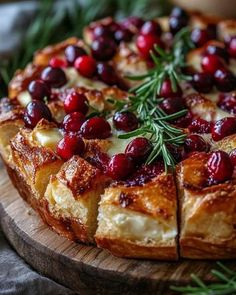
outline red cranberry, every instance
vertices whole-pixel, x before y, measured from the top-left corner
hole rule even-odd
[[[44,81],[40,80],[35,80],[31,82],[28,87],[28,90],[32,98],[33,99],[40,100],[49,99],[50,97],[51,92],[49,87],[48,86]]]
[[[113,117],[113,123],[116,129],[121,130],[128,132],[132,131],[138,128],[138,120],[134,113],[128,112],[130,111],[126,111],[124,112],[116,112]]]
[[[228,154],[223,151],[217,151],[212,153],[208,160],[207,165],[207,169],[212,182],[217,183],[225,181],[231,179],[233,174],[233,165]]]
[[[149,34],[150,35],[140,35],[137,37],[136,44],[137,47],[140,55],[142,57],[145,59],[149,59],[150,57],[150,51],[154,49],[154,45],[159,45],[157,46],[163,47],[163,44],[161,40],[158,36]]]
[[[197,133],[201,133],[199,134],[206,133],[210,133],[212,128],[212,123],[200,118],[195,118],[197,119],[192,120],[191,124],[188,127],[190,132]]]
[[[65,50],[65,55],[68,65],[73,66],[76,59],[81,56],[87,55],[86,51],[81,47],[74,45],[69,45]]]
[[[86,97],[83,93],[78,93],[74,91],[74,92],[68,94],[64,102],[64,108],[66,112],[66,113],[79,112],[85,115],[88,111],[89,107],[88,108],[89,104],[88,101]]]
[[[204,45],[210,38],[210,37],[208,33],[207,29],[204,29],[196,28],[192,30],[191,35],[191,39],[194,44],[198,47],[200,47]]]
[[[119,28],[114,34],[114,37],[116,42],[119,43],[123,41],[123,42],[127,42],[131,41],[131,40],[133,36],[132,32],[128,29],[124,27]]]
[[[51,58],[49,62],[49,66],[53,67],[54,68],[64,68],[68,65],[67,64],[66,60],[63,59],[58,57],[55,57]]]
[[[64,71],[60,68],[53,68],[49,66],[42,71],[41,75],[41,79],[47,83],[52,87],[54,88],[58,88],[61,87],[67,83],[67,79]]]
[[[84,138],[89,139],[104,139],[108,138],[111,134],[111,129],[110,125],[104,118],[98,117],[93,117],[84,122],[82,126],[81,127],[81,133]]]
[[[229,155],[232,163],[235,167],[236,165],[236,148],[232,150]]]
[[[236,97],[235,93],[231,93],[231,94],[226,95],[222,95],[221,94],[220,99],[218,103],[218,106],[222,109],[232,114],[236,114]]]
[[[227,50],[223,47],[218,46],[214,45],[208,45],[205,52],[207,56],[208,55],[214,55],[218,56],[223,59],[227,62],[228,62],[229,58],[229,56]]]
[[[229,42],[228,47],[228,51],[230,55],[230,57],[235,58],[236,58],[236,36],[234,36],[234,38],[233,36]]]
[[[236,87],[236,79],[235,77],[230,71],[222,69],[220,69],[216,71],[214,75],[215,80],[215,84],[218,90],[224,92],[228,92],[233,91]]]
[[[174,97],[176,98],[171,97],[169,98],[165,98],[160,104],[160,106],[165,113],[169,115],[180,111],[184,109],[185,107],[183,98],[179,97]]]
[[[196,134],[192,134],[186,137],[184,144],[184,148],[186,153],[189,153],[197,151],[202,152],[207,152],[209,148],[209,146],[202,137]]]
[[[140,29],[142,26],[144,22],[140,17],[135,16],[131,16],[127,18],[122,21],[122,26],[133,31],[133,28]]]
[[[111,159],[108,165],[108,174],[115,180],[122,180],[128,177],[134,170],[134,166],[132,161],[131,158],[124,154],[120,153],[121,154],[114,155]]]
[[[223,69],[224,67],[224,63],[222,59],[216,55],[207,55],[203,57],[201,63],[202,68],[205,73],[213,74],[219,69]]]
[[[187,128],[191,123],[193,119],[193,116],[191,112],[189,110],[186,115],[179,118],[178,118],[172,122],[175,125],[181,128]]]
[[[146,159],[152,148],[152,144],[151,143],[147,138],[141,137],[137,137],[128,144],[125,150],[125,154],[130,157],[136,162],[141,162]]]
[[[149,20],[151,21],[146,21],[143,25],[140,31],[141,34],[144,35],[150,35],[148,34],[160,36],[162,32],[161,25],[160,27],[159,23],[154,20]]]
[[[76,132],[80,131],[80,127],[81,127],[85,119],[85,117],[82,113],[76,112],[72,112],[74,113],[67,114],[64,118],[62,122],[62,128],[67,132]]]
[[[188,17],[182,17],[170,16],[169,20],[169,24],[170,32],[174,35],[183,28],[187,26],[188,22]]]
[[[98,60],[104,61],[109,60],[115,55],[116,51],[116,45],[114,41],[110,39],[102,38],[98,38],[100,39],[96,39],[92,42],[91,49],[92,54],[95,59]]]
[[[95,27],[93,31],[94,39],[96,39],[100,37],[104,38],[109,39],[113,38],[113,35],[109,27],[105,25],[99,25]]]
[[[213,87],[214,81],[213,76],[207,73],[197,73],[193,75],[192,80],[192,84],[193,86],[198,92],[203,93],[207,93],[211,92],[211,91]]]
[[[76,134],[72,134],[68,135],[65,135],[59,142],[57,146],[57,153],[62,159],[66,160],[70,159],[73,155],[80,155],[84,152],[85,146],[83,140]]]
[[[169,97],[178,97],[182,96],[182,90],[178,84],[177,89],[176,91],[173,90],[171,80],[169,79],[167,79],[163,81],[160,92],[159,96],[162,97],[166,98]]]
[[[214,126],[212,128],[212,132],[211,130],[213,140],[218,141],[225,137],[230,135],[236,133],[236,118],[232,117],[226,117],[215,122]]]
[[[96,167],[104,172],[107,172],[108,162],[109,164],[110,158],[107,153],[97,152],[96,154],[91,157],[87,157],[86,160],[92,165]]]
[[[119,83],[119,79],[114,69],[111,65],[104,63],[98,63],[97,66],[97,73],[100,80],[109,85],[111,85],[111,86]]]
[[[75,67],[81,75],[88,78],[92,78],[94,75],[96,71],[96,62],[93,57],[89,56],[85,55],[87,56],[82,56],[77,58],[74,65]]]
[[[52,115],[49,108],[48,108],[46,104],[39,100],[34,100],[27,104],[25,111],[24,112],[24,121],[26,126],[30,128],[31,128],[35,127],[40,120],[44,118],[45,119],[49,121],[53,120],[52,119]]]
[[[173,8],[171,11],[170,15],[171,17],[184,18],[188,19],[189,17],[186,11],[178,6],[174,7]]]

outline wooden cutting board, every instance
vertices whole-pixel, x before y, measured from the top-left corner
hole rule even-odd
[[[186,284],[190,282],[190,274],[194,273],[198,275],[206,281],[212,281],[213,278],[209,275],[211,268],[216,266],[215,262],[183,260],[178,262],[165,262],[116,258],[107,252],[96,247],[82,245],[70,241],[58,235],[52,231],[43,223],[39,217],[19,196],[17,192],[13,187],[2,165],[0,167],[0,220],[2,228],[8,240],[18,253],[21,256],[36,270],[73,290],[78,291],[80,295],[118,294],[123,295],[130,294],[134,295],[171,294],[177,294],[170,291],[169,286]],[[236,269],[236,265],[235,261],[225,263],[230,267]]]

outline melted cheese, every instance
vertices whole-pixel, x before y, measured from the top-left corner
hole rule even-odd
[[[52,128],[50,129],[45,129],[34,131],[33,132],[33,137],[41,146],[53,149],[54,150],[55,150],[58,142],[62,139],[62,135],[57,128]]]

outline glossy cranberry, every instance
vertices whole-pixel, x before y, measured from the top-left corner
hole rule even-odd
[[[24,113],[24,121],[26,126],[30,128],[32,128],[36,126],[38,122],[42,119],[47,119],[45,120],[51,121],[52,119],[52,115],[49,108],[48,108],[46,104],[39,100],[32,100],[26,107]]]
[[[172,122],[175,125],[181,128],[187,128],[191,123],[193,119],[193,116],[191,112],[189,110],[186,115],[183,116],[178,118]]]
[[[222,58],[223,59],[227,62],[228,62],[229,58],[229,56],[227,50],[223,47],[218,46],[214,45],[210,44],[212,45],[208,45],[205,51],[206,55],[215,55]]]
[[[103,139],[108,138],[111,134],[111,129],[110,125],[104,118],[98,117],[93,117],[84,122],[84,123],[81,127],[81,133],[84,138],[89,139]]]
[[[211,134],[212,132],[212,138],[216,141],[218,141],[225,137],[230,135],[236,133],[236,118],[234,117],[226,117],[215,122],[214,126],[212,128]]]
[[[207,169],[210,177],[213,183],[217,183],[221,182],[226,181],[232,178],[233,172],[233,165],[228,154],[223,151],[217,151],[212,153],[208,160],[207,165]]]
[[[88,78],[92,78],[94,75],[96,71],[96,62],[94,58],[86,55],[87,56],[82,56],[77,58],[74,64],[75,67],[81,75]]]
[[[173,7],[171,11],[170,16],[180,18],[186,18],[188,19],[189,17],[186,11],[178,6],[174,6],[176,7]]]
[[[110,39],[102,38],[98,38],[93,41],[91,47],[92,56],[97,60],[105,61],[109,60],[115,55],[116,51],[116,45],[114,41]]]
[[[236,114],[236,97],[235,93],[231,93],[226,95],[225,94],[220,96],[220,99],[218,103],[218,106],[225,111],[226,111],[232,114]]]
[[[232,163],[234,167],[235,165],[236,167],[236,148],[232,150],[229,155]]]
[[[222,69],[220,69],[216,71],[214,75],[215,83],[216,86],[218,90],[224,92],[228,92],[233,91],[236,87],[236,78],[230,71]]]
[[[197,73],[193,75],[192,80],[192,84],[195,90],[196,89],[198,92],[203,93],[207,93],[211,92],[212,89],[214,84],[214,80],[211,74],[205,73]]]
[[[98,78],[105,83],[112,86],[119,83],[119,79],[114,69],[111,65],[104,63],[98,63],[97,66],[97,70]]]
[[[212,128],[212,123],[200,118],[195,118],[197,119],[192,120],[191,124],[188,127],[190,132],[197,133],[201,133],[199,134],[206,133],[210,133]]]
[[[225,68],[224,67],[224,62],[219,56],[215,55],[207,55],[203,57],[201,63],[202,68],[205,73],[208,73],[213,75],[217,70]]]
[[[80,155],[84,152],[85,146],[85,145],[82,139],[76,134],[71,134],[69,135],[65,135],[59,142],[57,146],[57,153],[62,159],[66,160],[70,159],[73,155]]]
[[[51,92],[49,87],[48,86],[44,81],[40,80],[35,80],[31,82],[28,87],[28,90],[32,98],[32,99],[39,100],[49,99],[50,97]]]
[[[122,153],[118,154],[117,154],[112,157],[108,165],[108,174],[115,180],[122,180],[128,177],[134,170],[134,166],[132,161],[131,158],[126,155]]]
[[[81,47],[74,45],[69,45],[65,50],[65,55],[68,65],[73,66],[76,59],[81,56],[87,55],[86,51]]]
[[[132,37],[133,37],[133,33],[128,29],[124,27],[119,28],[114,34],[114,37],[116,42],[119,43],[123,41],[123,42],[127,42],[131,41]]]
[[[123,112],[116,112],[113,117],[113,123],[116,129],[128,132],[132,131],[138,128],[138,120],[134,113],[127,111]]]
[[[68,65],[67,64],[66,60],[63,59],[58,57],[55,57],[51,58],[49,62],[49,66],[53,67],[54,68],[64,68]]]
[[[186,137],[184,144],[184,149],[186,153],[189,153],[197,151],[202,152],[206,151],[205,152],[209,150],[209,146],[201,136],[196,134],[192,134]]]
[[[131,16],[127,18],[122,21],[122,26],[132,31],[134,31],[134,29],[140,29],[142,26],[144,22],[142,18],[135,16]]]
[[[141,34],[144,35],[150,35],[148,34],[160,36],[162,32],[161,25],[160,27],[159,23],[153,20],[149,20],[151,21],[146,21],[143,25],[140,31]]]
[[[58,88],[61,87],[67,83],[67,79],[64,71],[60,68],[53,68],[49,66],[44,69],[41,74],[41,79],[47,83],[52,87],[54,88]]]
[[[188,22],[188,19],[187,18],[171,16],[169,19],[169,24],[170,32],[174,35],[183,28],[187,26]]]
[[[160,92],[159,96],[165,98],[170,97],[168,98],[173,97],[171,98],[176,97],[181,97],[182,93],[182,90],[178,84],[177,89],[175,92],[173,89],[172,84],[170,79],[167,79],[163,81]]]
[[[209,34],[208,33],[207,29],[196,28],[192,30],[191,35],[191,39],[194,44],[198,47],[200,47],[204,45],[210,38]]]
[[[152,148],[152,144],[151,143],[147,138],[142,137],[138,137],[134,139],[127,145],[127,146],[125,150],[125,154],[130,157],[136,162],[141,162],[146,159]]]
[[[169,115],[180,111],[184,109],[185,107],[184,101],[183,98],[179,97],[168,97],[170,98],[165,98],[160,104],[160,106],[165,113]]]
[[[161,40],[158,36],[149,34],[150,35],[139,35],[136,40],[136,45],[138,49],[140,56],[144,58],[145,59],[149,59],[150,57],[150,51],[154,49],[154,45],[156,45],[160,47],[163,47],[163,44]]]
[[[85,120],[85,116],[81,113],[77,112],[72,112],[74,113],[67,114],[64,118],[62,122],[62,128],[67,132],[79,132],[81,127]]]
[[[93,31],[94,39],[98,38],[100,37],[109,39],[114,37],[113,36],[113,35],[109,27],[105,25],[99,25],[95,27]]]
[[[228,44],[228,50],[230,57],[235,58],[236,58],[236,36],[232,37]]]
[[[64,108],[66,112],[66,113],[79,112],[85,115],[88,111],[89,107],[89,104],[86,96],[82,93],[73,92],[68,94],[64,102]]]

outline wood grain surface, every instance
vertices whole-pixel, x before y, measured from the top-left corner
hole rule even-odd
[[[182,260],[178,262],[164,262],[116,258],[107,252],[96,247],[88,246],[77,244],[57,235],[44,224],[39,217],[19,196],[17,192],[13,187],[4,169],[1,164],[0,169],[0,220],[2,228],[8,240],[18,253],[21,256],[36,270],[73,290],[78,291],[82,295],[117,294],[121,295],[130,294],[134,295],[145,294],[151,295],[154,294],[175,294],[168,289],[170,285],[186,284],[190,282],[190,274],[195,273],[205,280],[211,282],[213,278],[210,275],[210,269],[215,266],[215,262]],[[236,270],[236,265],[235,261],[228,261],[226,264]]]

